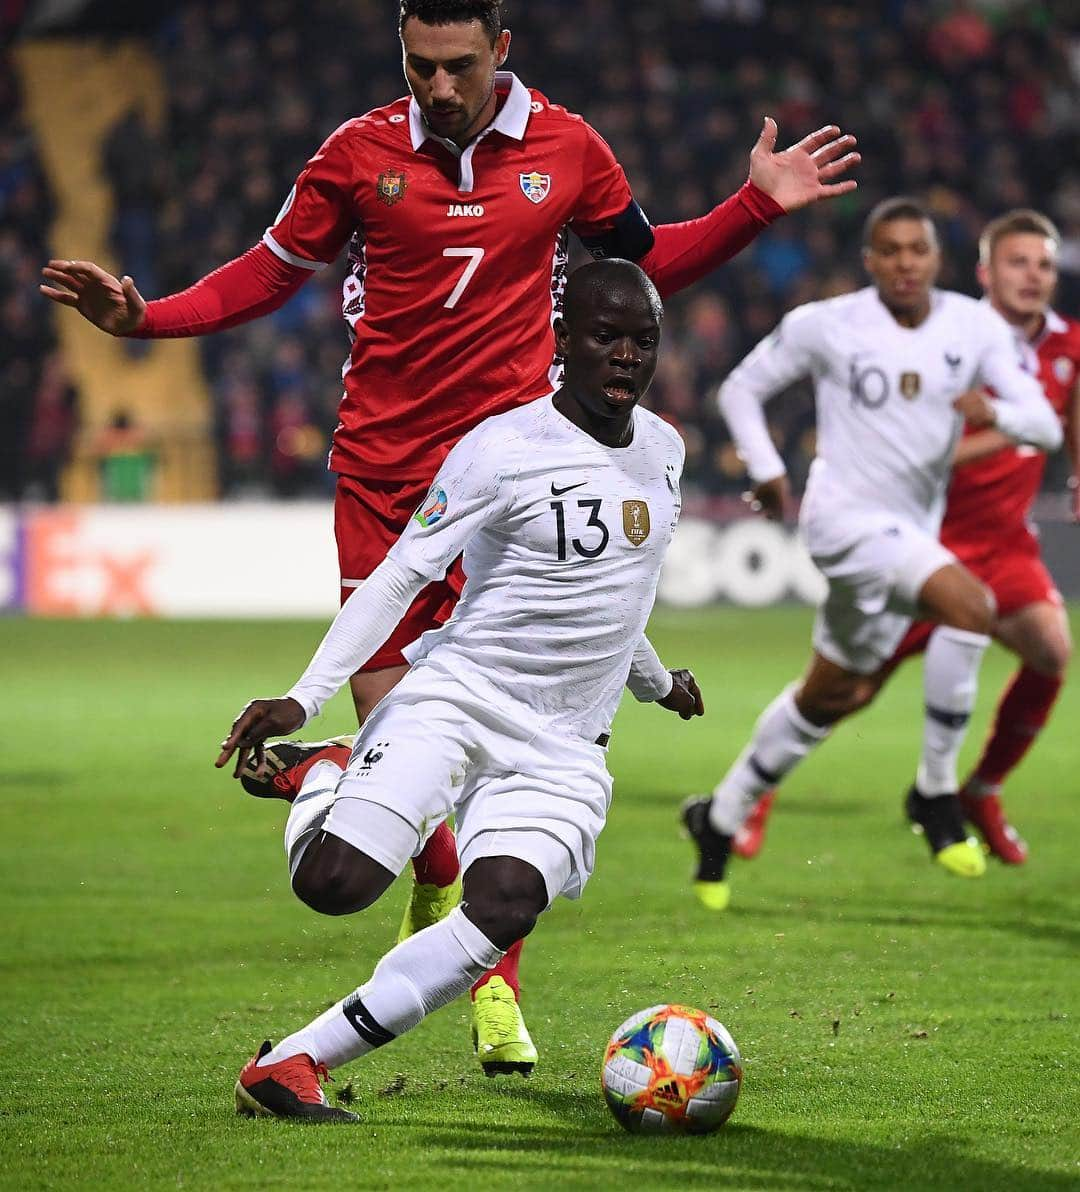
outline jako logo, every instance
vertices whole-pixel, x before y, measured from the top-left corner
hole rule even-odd
[[[450,204],[446,213],[448,217],[483,217],[485,214],[485,207],[481,204],[470,204],[466,205],[458,204]]]

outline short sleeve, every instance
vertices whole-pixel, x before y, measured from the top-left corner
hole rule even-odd
[[[305,166],[271,227],[267,229],[263,241],[279,258],[295,266],[317,270],[334,261],[360,224],[360,214],[356,205],[354,184],[357,160],[357,134],[354,122],[349,122],[335,131]]]
[[[607,143],[590,125],[583,121],[584,138],[579,197],[569,222],[572,229],[577,236],[584,239],[610,229],[617,218],[625,212],[633,200],[632,192],[624,172]]]
[[[508,510],[513,486],[513,474],[507,471],[508,452],[506,442],[498,441],[487,425],[482,425],[462,439],[450,452],[423,500],[389,554],[399,564],[431,579],[441,578],[451,564],[464,550],[470,539],[484,527],[502,518]]]

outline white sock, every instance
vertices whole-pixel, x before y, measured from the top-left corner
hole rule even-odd
[[[332,1069],[371,1051],[416,1026],[428,1014],[458,998],[504,955],[466,916],[459,906],[440,922],[401,942],[381,959],[368,982],[299,1031],[285,1038],[258,1063],[262,1066],[303,1052]]]
[[[321,828],[335,798],[337,785],[343,772],[342,768],[328,758],[313,765],[306,775],[299,792],[293,800],[285,827],[285,850],[289,865],[290,877],[294,874],[307,846]]]
[[[773,701],[758,719],[751,741],[713,792],[709,815],[710,824],[718,833],[733,836],[743,824],[762,794],[777,785],[807,754],[829,735],[830,729],[813,725],[802,716],[795,705],[794,684]]]
[[[978,674],[983,654],[990,639],[986,636],[941,625],[932,634],[925,653],[924,672],[925,713],[923,747],[916,778],[917,789],[925,797],[955,794],[958,788],[957,762],[977,693]]]

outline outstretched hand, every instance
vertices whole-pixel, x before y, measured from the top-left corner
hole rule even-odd
[[[51,260],[41,272],[46,281],[38,287],[41,293],[57,303],[74,308],[97,327],[115,336],[126,335],[138,329],[145,320],[146,303],[136,288],[130,275],[118,279],[92,262],[69,260]]]
[[[670,672],[673,680],[672,691],[665,697],[656,702],[662,707],[675,712],[684,720],[688,720],[695,716],[702,716],[705,710],[701,691],[690,669],[678,669]]]
[[[239,778],[252,753],[257,767],[261,767],[264,760],[263,742],[271,736],[286,735],[299,729],[305,723],[306,713],[297,701],[287,696],[271,699],[257,699],[249,702],[233,723],[230,733],[221,745],[221,751],[215,763],[216,768],[224,767],[235,752],[239,751],[233,773],[233,778]]]
[[[775,152],[778,133],[777,124],[772,117],[766,116],[762,130],[750,156],[750,180],[789,213],[824,198],[834,197],[854,190],[858,184],[853,179],[835,180],[861,161],[861,154],[852,151],[857,139],[849,134],[842,134],[837,126],[825,126],[783,151]]]

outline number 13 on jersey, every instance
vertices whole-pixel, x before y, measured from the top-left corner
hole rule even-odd
[[[446,258],[461,258],[467,261],[464,270],[444,304],[444,309],[454,309],[460,300],[476,272],[485,254],[485,249],[478,247],[455,247],[444,249],[442,255]]]

